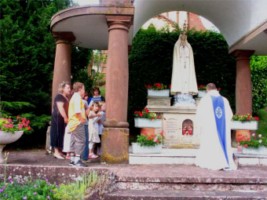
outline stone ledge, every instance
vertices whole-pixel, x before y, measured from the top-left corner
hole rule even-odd
[[[106,195],[105,199],[108,200],[145,200],[145,199],[149,200],[153,199],[154,200],[166,200],[187,199],[191,199],[189,200],[198,199],[233,199],[247,200],[250,199],[266,199],[267,193],[266,191],[262,192],[254,191],[245,192],[247,191],[194,191],[190,190],[184,191],[180,191],[166,190],[160,191],[152,190],[154,191],[140,190],[119,190],[114,192],[107,195]]]
[[[196,107],[190,106],[176,106],[178,107],[174,106],[156,106],[148,105],[147,108],[152,112],[156,112],[170,114],[186,114],[191,113],[195,114],[196,112]]]

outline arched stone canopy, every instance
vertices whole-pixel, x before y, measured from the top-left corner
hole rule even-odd
[[[63,10],[57,13],[52,17],[51,22],[51,29],[52,33],[72,32],[75,38],[75,40],[71,43],[80,47],[95,49],[104,50],[108,49],[108,27],[107,23],[106,16],[111,16],[115,14],[128,16],[134,14],[134,8],[130,6],[128,7],[123,7],[119,8],[114,6],[110,6],[102,5],[97,6],[93,6],[84,6],[72,7],[68,9]],[[129,44],[131,44],[133,30],[131,25],[129,32]]]
[[[118,7],[103,4],[96,6],[90,6],[74,7],[61,11],[54,15],[51,21],[51,28],[52,32],[72,32],[76,39],[72,43],[78,46],[96,49],[107,49],[108,39],[108,28],[106,22],[105,15],[120,14],[127,14],[132,13],[134,9],[134,22],[129,31],[129,43],[130,45],[134,35],[147,20],[161,13],[175,10],[180,11],[182,10],[192,12],[200,15],[206,18],[212,22],[218,27],[225,38],[229,46],[229,51],[232,52],[238,49],[249,50],[254,50],[256,55],[267,55],[267,11],[266,13],[267,4],[267,0],[230,0],[226,1],[218,0],[154,0],[152,1],[134,0],[134,8],[130,6],[125,4],[122,9]]]
[[[177,10],[178,11],[187,11],[195,13],[204,17],[211,21],[211,22],[217,26],[225,38],[232,52],[237,49],[251,49],[255,50],[255,54],[266,55],[267,53],[267,14],[266,10],[267,6],[267,1],[263,0],[237,0],[233,1],[209,0],[184,0],[180,1],[176,0],[155,0],[151,1],[135,0],[135,7],[134,30],[136,33],[142,25],[149,19],[159,14],[164,12]]]

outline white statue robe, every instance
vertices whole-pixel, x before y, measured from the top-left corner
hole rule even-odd
[[[192,48],[190,44],[189,44],[186,39],[184,47],[181,45],[181,41],[180,36],[178,40],[175,44],[173,54],[172,78],[171,83],[171,94],[175,95],[175,94],[179,93],[190,94],[194,94],[194,95],[198,93],[196,77],[195,72],[194,60]]]
[[[227,99],[223,97],[224,107],[225,111],[226,137],[226,155],[225,154],[220,142],[219,137],[217,132],[217,128],[214,113],[212,100],[211,96],[220,96],[219,92],[215,90],[212,90],[207,93],[207,95],[202,98],[198,106],[196,116],[196,128],[197,134],[200,134],[200,147],[197,153],[196,158],[195,164],[200,167],[214,170],[218,170],[226,168],[229,168],[233,170],[237,168],[234,162],[233,158],[233,154],[231,144],[231,135],[230,122],[232,118],[233,114]],[[228,159],[228,163],[226,156],[227,155]]]

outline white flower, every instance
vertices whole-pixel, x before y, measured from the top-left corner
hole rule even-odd
[[[260,138],[263,136],[260,134],[257,136]]]
[[[259,143],[262,143],[262,140],[259,140]]]

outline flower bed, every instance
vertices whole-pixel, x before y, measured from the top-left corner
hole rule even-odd
[[[161,127],[162,125],[162,119],[161,121],[162,116],[157,114],[153,112],[150,112],[149,109],[145,108],[141,111],[136,111],[134,112],[135,122],[135,127],[141,128],[148,127]]]
[[[16,133],[14,132],[19,131],[30,132],[31,131],[30,122],[29,120],[23,117],[17,116],[16,118],[12,117],[0,118],[0,131],[4,131],[10,133]]]
[[[206,85],[200,84],[202,85],[198,85],[198,90],[201,91],[206,91]]]
[[[167,85],[166,85],[162,83],[156,83],[152,84],[148,84],[144,86],[149,90],[166,90],[167,89]]]
[[[132,149],[133,153],[161,153],[162,145],[163,133],[159,134],[156,134],[152,132],[145,132],[142,134],[137,136],[137,141],[136,143],[132,143]]]
[[[156,83],[152,84],[148,84],[144,86],[147,88],[148,92],[148,96],[151,97],[168,97],[170,92],[170,91],[171,90],[167,89],[167,85],[166,85],[162,83]]]
[[[14,177],[14,178],[10,176],[6,179],[4,175],[4,181],[0,181],[0,199],[6,200],[11,199],[31,200],[40,199],[47,200],[51,199],[55,200],[68,199],[90,199],[86,197],[90,191],[90,189],[96,186],[100,180],[101,177],[94,171],[89,174],[83,175],[75,182],[70,183],[66,184],[60,184],[60,185],[49,183],[48,179],[44,180],[38,179],[33,181],[31,177]]]
[[[232,117],[231,128],[231,129],[236,130],[257,130],[258,126],[258,123],[259,117],[255,116],[254,118],[253,116],[249,114],[244,114],[246,115],[235,115]]]
[[[262,135],[263,134],[260,134],[252,133],[250,139],[246,141],[240,141],[240,146],[241,144],[244,148],[248,148],[248,147],[257,149],[258,148],[264,146],[262,147],[267,147],[267,137]]]

